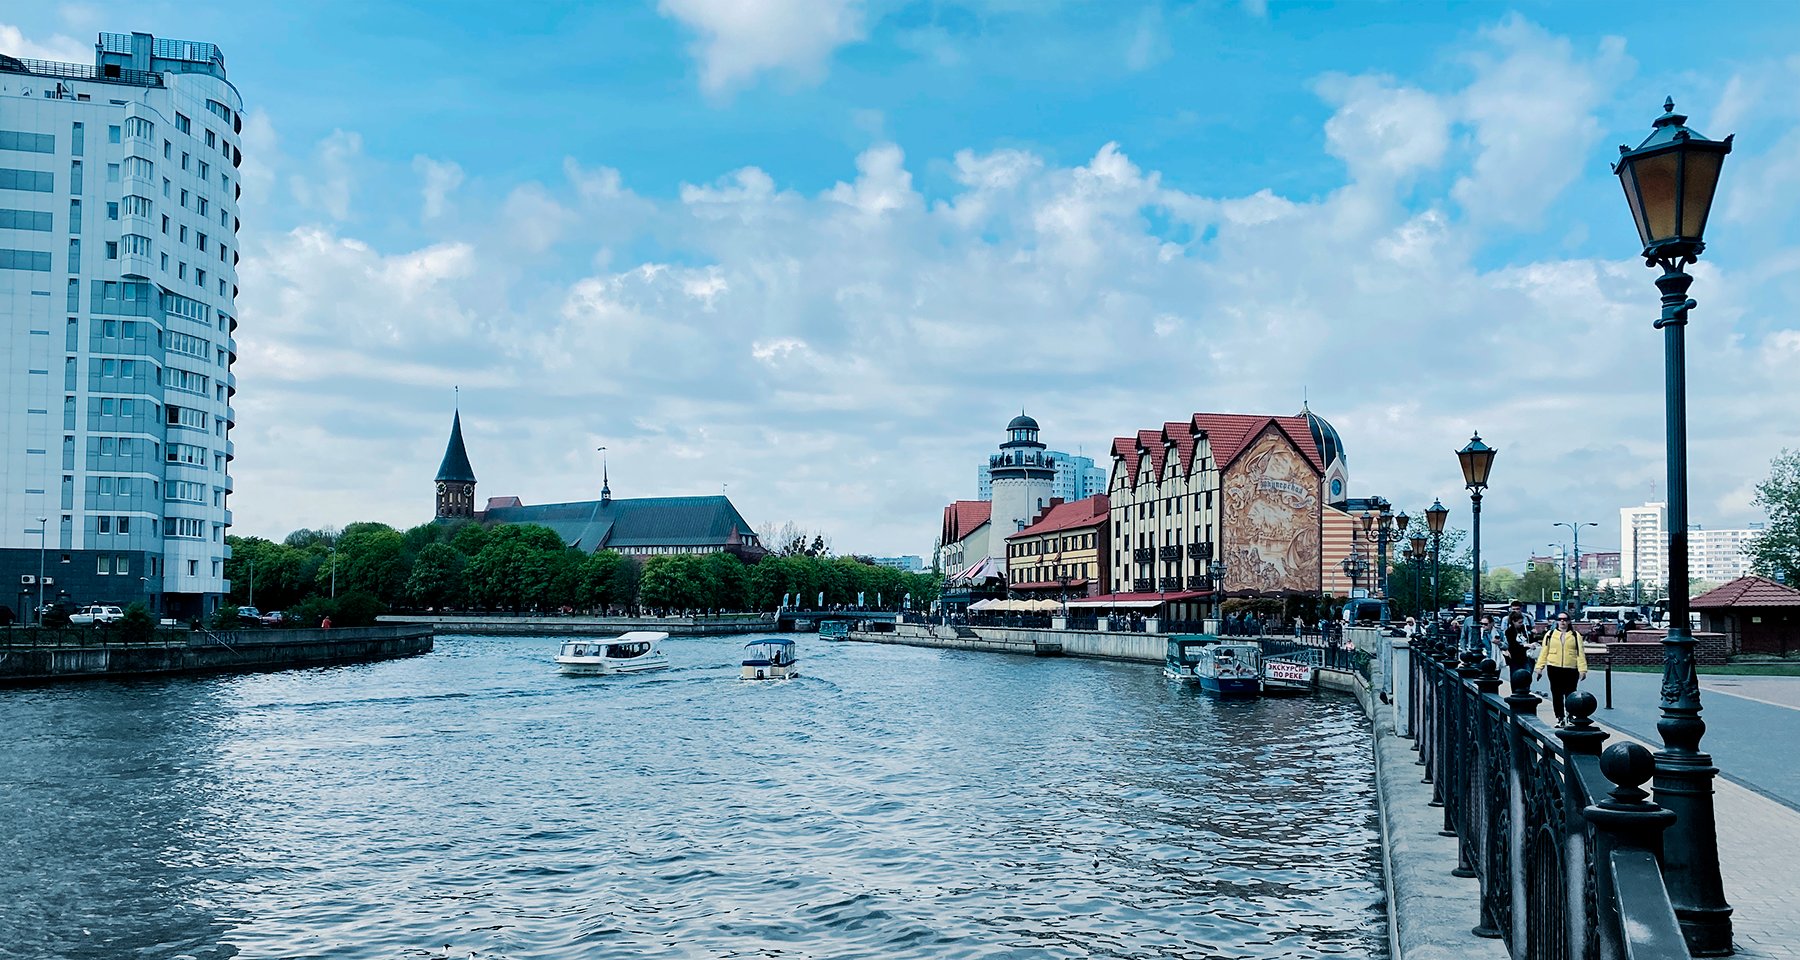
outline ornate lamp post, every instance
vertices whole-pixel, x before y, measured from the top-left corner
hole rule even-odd
[[[1341,566],[1345,574],[1352,579],[1352,597],[1356,594],[1360,577],[1368,568],[1366,559],[1359,553],[1352,553],[1341,562]]]
[[[1414,594],[1416,615],[1423,619],[1425,612],[1425,605],[1423,595],[1423,567],[1427,552],[1427,535],[1415,528],[1409,538],[1410,556],[1415,577],[1415,589]]]
[[[1397,543],[1404,534],[1410,519],[1404,512],[1390,519],[1388,512],[1389,504],[1384,501],[1378,505],[1379,517],[1373,512],[1366,510],[1360,516],[1362,530],[1357,536],[1377,546],[1376,570],[1380,579],[1381,598],[1386,599],[1388,595],[1387,547],[1389,543]]]
[[[1432,540],[1431,552],[1432,558],[1432,568],[1431,581],[1432,591],[1433,639],[1438,638],[1441,609],[1441,592],[1439,575],[1440,571],[1439,564],[1442,538],[1449,510],[1441,504],[1441,500],[1434,498],[1434,504],[1425,511]]]
[[[1622,146],[1616,167],[1641,241],[1646,266],[1660,267],[1661,316],[1654,326],[1664,332],[1667,446],[1669,629],[1664,642],[1664,665],[1659,732],[1665,748],[1656,755],[1655,800],[1678,817],[1664,839],[1664,866],[1671,897],[1691,954],[1699,957],[1731,954],[1731,909],[1724,897],[1718,863],[1712,780],[1718,771],[1698,746],[1704,732],[1689,621],[1684,328],[1695,302],[1685,296],[1693,278],[1684,271],[1705,250],[1703,236],[1724,158],[1732,149],[1732,136],[1714,142],[1685,126],[1686,117],[1675,112],[1671,98],[1646,139],[1635,150]]]
[[[1472,618],[1478,625],[1482,610],[1480,544],[1480,509],[1482,493],[1488,485],[1489,474],[1497,451],[1481,441],[1477,431],[1466,446],[1457,452],[1467,488],[1470,492],[1472,504]]]

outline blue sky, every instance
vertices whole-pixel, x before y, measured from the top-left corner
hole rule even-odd
[[[480,492],[541,502],[592,496],[595,446],[608,445],[619,495],[729,491],[752,522],[824,528],[844,551],[927,553],[943,501],[973,495],[975,467],[1020,406],[1038,416],[1053,447],[1103,450],[1111,438],[1201,409],[1293,413],[1302,392],[1344,432],[1356,490],[1412,506],[1463,503],[1452,452],[1476,428],[1503,450],[1485,517],[1497,562],[1516,562],[1554,538],[1553,519],[1601,520],[1584,545],[1617,546],[1617,509],[1661,490],[1661,368],[1651,273],[1632,262],[1633,233],[1607,165],[1621,142],[1640,140],[1669,93],[1708,135],[1739,134],[1694,294],[1694,519],[1715,527],[1757,520],[1749,489],[1793,436],[1800,260],[1794,205],[1800,194],[1800,14],[1781,4],[1720,4],[1650,17],[1631,4],[1351,4],[618,0],[600,5],[437,3],[172,3],[16,5],[0,15],[0,52],[89,60],[94,32],[136,30],[219,43],[248,110],[236,512],[239,533],[266,535],[372,517],[404,526],[425,518],[454,385],[460,385]]]

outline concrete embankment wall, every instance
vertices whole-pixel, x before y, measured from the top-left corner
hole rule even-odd
[[[364,628],[245,631],[209,635],[196,633],[178,642],[158,640],[143,644],[72,646],[0,646],[0,683],[217,671],[262,670],[398,658],[432,651],[434,631],[424,626],[379,626]]]
[[[702,636],[776,632],[776,626],[772,618],[635,618],[552,616],[407,615],[381,616],[377,621],[384,624],[428,624],[440,634],[456,633],[489,636],[553,636],[609,637],[633,630],[658,631],[677,636]]]

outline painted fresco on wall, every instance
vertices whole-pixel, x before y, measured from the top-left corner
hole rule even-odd
[[[1320,588],[1319,476],[1300,452],[1276,430],[1266,431],[1227,471],[1223,483],[1224,558],[1227,566],[1224,582],[1225,590],[1285,590],[1313,592]]]

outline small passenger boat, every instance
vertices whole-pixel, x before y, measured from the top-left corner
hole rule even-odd
[[[555,660],[560,671],[567,675],[607,675],[642,672],[667,668],[671,663],[659,645],[670,636],[667,632],[631,631],[607,640],[581,640],[565,642]]]
[[[1260,646],[1253,643],[1218,643],[1205,646],[1200,651],[1200,660],[1195,668],[1202,690],[1224,696],[1257,696],[1260,692]]]
[[[794,641],[783,638],[766,638],[746,644],[746,658],[742,661],[741,680],[761,680],[788,679],[799,675]]]
[[[1171,637],[1168,641],[1164,669],[1165,677],[1187,683],[1198,683],[1200,679],[1197,669],[1201,658],[1200,652],[1204,647],[1218,642],[1218,638],[1210,635]]]
[[[851,623],[841,620],[829,620],[819,623],[818,635],[821,639],[830,640],[848,640]]]

